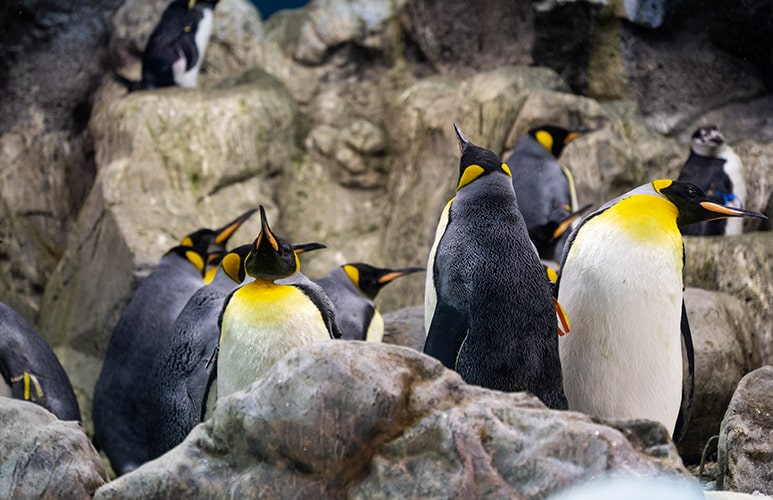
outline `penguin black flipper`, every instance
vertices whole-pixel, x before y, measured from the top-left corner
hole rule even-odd
[[[468,331],[468,319],[467,314],[464,310],[456,308],[448,304],[438,302],[430,326],[424,346],[424,353],[432,356],[441,361],[447,368],[455,370],[457,357]]]
[[[321,313],[325,324],[331,339],[338,339],[342,338],[342,333],[336,320],[335,306],[325,294],[321,287],[306,278],[304,281],[293,284],[298,288],[308,297]]]
[[[112,75],[116,82],[122,85],[126,88],[128,92],[132,92],[140,90],[145,90],[153,87],[142,81],[137,81],[131,80],[117,73],[113,72]]]
[[[690,420],[694,393],[694,349],[686,309],[683,300],[682,307],[681,325],[682,341],[682,353],[685,364],[684,368],[682,391],[682,399],[678,416],[676,422],[673,436],[673,440],[676,444],[684,437]]]

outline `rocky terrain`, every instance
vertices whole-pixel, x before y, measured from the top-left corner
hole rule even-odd
[[[43,0],[0,5],[0,298],[36,325],[55,350],[72,381],[81,406],[85,436],[91,436],[91,397],[109,336],[132,291],[167,249],[197,227],[217,227],[249,208],[265,204],[275,230],[293,241],[323,241],[329,248],[303,259],[303,272],[314,278],[349,260],[384,266],[425,265],[440,210],[453,192],[459,159],[451,124],[456,120],[472,140],[505,156],[530,126],[546,123],[598,129],[570,145],[561,159],[573,172],[581,202],[596,205],[657,177],[675,177],[688,154],[687,140],[696,127],[714,122],[743,160],[749,195],[745,207],[773,216],[773,50],[770,7],[763,2],[543,2],[391,0],[321,0],[263,21],[246,0],[220,0],[198,90],[172,88],[129,94],[109,76],[113,70],[137,79],[140,51],[166,2],[161,0],[84,1],[72,6]],[[718,486],[739,491],[773,493],[773,478],[758,469],[773,454],[769,420],[752,418],[770,411],[770,401],[755,395],[770,383],[769,369],[753,370],[773,363],[773,244],[769,222],[749,221],[743,236],[686,240],[685,297],[696,347],[696,396],[692,423],[678,451],[660,428],[644,423],[602,423],[574,413],[556,414],[525,395],[498,394],[468,386],[430,360],[407,349],[360,345],[320,346],[294,353],[249,392],[229,400],[173,452],[100,489],[97,496],[175,497],[233,492],[295,490],[330,496],[473,496],[542,497],[604,472],[688,476],[682,463],[697,464],[707,440],[720,432]],[[0,408],[6,442],[19,441],[0,469],[0,497],[88,497],[108,479],[91,446],[70,423],[49,422],[36,407],[3,399]],[[424,277],[416,274],[389,285],[378,298],[387,320],[386,341],[420,349]],[[256,403],[267,400],[303,399],[294,416]],[[79,472],[70,483],[58,482],[72,465],[55,457],[75,446]],[[52,448],[44,462],[27,461],[30,439]],[[252,240],[260,223],[251,220],[232,239],[234,246]],[[350,380],[345,398],[329,380]],[[406,485],[426,485],[426,490],[405,491]]]

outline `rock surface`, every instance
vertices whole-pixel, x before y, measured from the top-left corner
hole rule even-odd
[[[383,314],[385,326],[384,336],[382,342],[388,344],[408,347],[422,353],[426,337],[424,326],[424,306],[413,306]]]
[[[293,350],[249,390],[220,400],[211,420],[197,426],[185,442],[167,454],[102,487],[94,498],[160,498],[237,496],[241,498],[291,498],[300,494],[325,498],[465,497],[541,497],[596,475],[619,472],[647,475],[688,476],[663,426],[645,422],[617,423],[619,431],[577,413],[547,410],[535,397],[522,393],[506,394],[465,385],[456,373],[446,370],[438,361],[405,348],[337,340]]]
[[[768,495],[773,495],[773,431],[773,402],[770,397],[773,392],[773,366],[766,365],[746,375],[740,382],[721,425],[718,449],[718,467],[719,471],[718,484],[721,489],[750,493],[757,492]]]
[[[0,397],[0,440],[3,444],[3,457],[0,461],[0,498],[90,499],[96,490],[108,480],[107,474],[98,454],[77,422],[60,421],[51,413],[37,405],[23,401]]]

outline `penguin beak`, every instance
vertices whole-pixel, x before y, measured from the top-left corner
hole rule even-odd
[[[587,204],[581,208],[577,211],[569,215],[563,220],[560,222],[554,231],[552,236],[555,241],[562,236],[582,214],[590,208],[593,204]]]
[[[218,230],[216,230],[215,243],[219,245],[224,245],[238,228],[258,210],[256,209],[250,209],[222,228]]]
[[[753,217],[767,220],[769,218],[763,214],[757,212],[731,207],[708,201],[702,201],[698,203],[707,213],[707,217],[703,220],[708,220],[732,217]]]
[[[292,246],[293,250],[296,255],[302,253],[326,248],[327,247],[323,244],[315,242],[300,244],[296,244]]]
[[[463,153],[465,148],[469,145],[470,141],[464,134],[461,130],[456,122],[454,122],[454,129],[457,136],[460,153],[461,154]]]
[[[416,272],[425,271],[425,268],[421,267],[411,267],[393,270],[392,270],[381,276],[377,280],[377,284],[384,285],[390,282],[399,277]]]
[[[279,245],[268,224],[267,218],[264,207],[261,204],[259,207],[261,219],[261,231],[256,240],[254,246],[256,249],[264,244],[264,239],[270,245],[274,252],[279,252]]]

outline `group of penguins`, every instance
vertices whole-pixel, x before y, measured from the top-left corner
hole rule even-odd
[[[739,207],[744,188],[737,157],[714,126],[698,129],[692,137],[691,153],[677,181],[659,179],[624,194],[581,219],[570,172],[557,161],[567,143],[589,131],[546,126],[531,129],[505,163],[492,151],[473,144],[454,124],[461,155],[456,193],[442,211],[428,259],[425,292],[425,352],[459,373],[467,383],[503,391],[530,391],[551,408],[574,410],[610,419],[646,418],[662,423],[677,441],[686,432],[692,397],[693,349],[683,298],[683,233],[698,226],[697,234],[731,234],[730,218],[766,216]],[[135,291],[112,333],[93,397],[94,444],[107,455],[116,474],[124,474],[181,443],[194,426],[210,415],[218,398],[247,389],[292,348],[332,339],[381,341],[385,324],[373,302],[380,289],[398,277],[425,270],[419,267],[388,269],[361,263],[344,264],[314,282],[300,272],[299,255],[325,247],[319,243],[293,244],[272,231],[263,206],[258,206],[218,229],[198,229],[168,251]],[[0,302],[0,394],[39,403],[63,420],[81,420],[80,411],[66,374],[44,339],[16,312]],[[226,244],[237,229],[258,210],[262,226],[254,242],[226,250]]]
[[[528,131],[505,163],[493,152],[474,144],[454,125],[461,155],[456,193],[441,213],[426,269],[424,350],[472,384],[503,391],[530,391],[551,408],[573,410],[612,419],[646,418],[662,423],[677,441],[686,431],[692,398],[693,348],[683,300],[683,234],[702,235],[740,234],[742,217],[767,218],[742,207],[745,191],[739,160],[715,126],[699,128],[692,137],[690,155],[677,180],[658,179],[625,193],[583,217],[590,205],[579,207],[570,172],[557,161],[566,144],[592,130],[542,126]],[[246,212],[220,229],[198,229],[168,251],[135,292],[112,333],[93,397],[94,443],[105,452],[118,476],[180,444],[194,426],[211,414],[217,399],[248,388],[293,347],[334,339],[380,341],[385,325],[373,302],[380,288],[399,277],[425,269],[417,267],[390,269],[359,263],[344,264],[315,282],[300,273],[299,255],[325,247],[319,243],[292,244],[271,230],[263,206]],[[81,420],[80,411],[67,375],[44,339],[14,310],[0,302],[0,394],[39,403],[63,420]],[[143,58],[143,80],[135,82],[116,76],[130,91],[173,85],[194,86],[211,28],[213,1],[173,0],[151,36]],[[226,244],[239,226],[259,210],[262,228],[253,242],[227,251]]]

